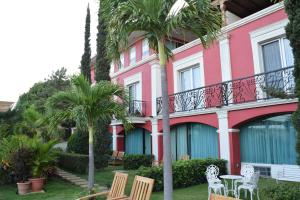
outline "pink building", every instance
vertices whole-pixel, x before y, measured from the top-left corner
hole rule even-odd
[[[223,28],[218,40],[207,49],[203,48],[200,41],[190,34],[183,38],[175,37],[169,41],[169,46],[175,57],[167,64],[168,81],[169,87],[171,135],[172,139],[172,154],[174,161],[187,154],[192,158],[220,158],[228,161],[228,169],[230,173],[235,174],[239,173],[241,166],[246,163],[251,163],[260,171],[262,175],[274,177],[284,167],[293,167],[296,163],[296,153],[295,148],[296,132],[291,122],[291,113],[297,109],[297,99],[281,99],[272,97],[272,93],[266,93],[266,90],[281,90],[292,95],[294,91],[293,66],[293,57],[290,45],[285,36],[285,26],[289,22],[282,3],[271,5],[268,0],[260,0],[242,1],[228,0],[221,7],[227,24]],[[153,154],[156,160],[161,160],[163,155],[161,100],[160,66],[156,55],[152,54],[147,42],[138,33],[132,36],[131,47],[128,51],[121,54],[121,65],[112,65],[111,76],[113,82],[123,85],[128,89],[131,103],[129,107],[130,119],[134,125],[135,129],[125,134],[121,122],[117,121],[112,122],[113,149],[125,152],[129,154]]]

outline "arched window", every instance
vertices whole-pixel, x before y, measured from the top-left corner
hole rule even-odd
[[[171,138],[172,156],[173,160],[178,160],[184,155],[189,155],[192,159],[199,158],[218,158],[218,134],[216,128],[204,124],[196,123],[187,123],[185,124],[177,125],[171,128]]]
[[[240,136],[241,158],[242,162],[256,163],[275,164],[296,164],[296,132],[292,124],[290,114],[285,114],[287,115],[283,115],[256,120],[252,122],[246,124],[240,128]]]
[[[151,154],[151,133],[148,131],[144,129],[140,128],[136,128],[132,130],[125,134],[125,152],[128,154]]]

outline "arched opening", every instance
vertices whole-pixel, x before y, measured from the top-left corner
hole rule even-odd
[[[171,136],[172,158],[174,160],[178,160],[185,155],[189,155],[191,159],[202,158],[218,158],[218,136],[217,129],[213,127],[204,124],[196,123],[186,123],[184,124],[176,125],[171,128]]]
[[[281,115],[259,119],[248,123],[240,127],[240,137],[241,159],[242,162],[251,163],[274,164],[289,164],[293,165],[296,164],[296,132],[292,124],[291,119],[291,114],[284,114],[286,115]]]
[[[152,145],[151,132],[147,131],[146,129],[140,128],[136,128],[132,130],[127,132],[125,135],[125,150],[126,154],[151,154],[152,150]]]

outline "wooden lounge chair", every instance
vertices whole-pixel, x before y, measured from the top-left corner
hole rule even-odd
[[[190,156],[186,154],[186,155],[181,156],[180,160],[190,160]]]
[[[117,155],[115,159],[109,162],[109,165],[122,165],[123,164],[123,160],[125,153],[126,152],[120,151],[116,153],[118,154]]]
[[[125,197],[124,190],[125,192],[125,187],[127,183],[128,178],[128,174],[120,173],[121,172],[116,172],[112,184],[110,191],[107,191],[94,194],[82,197],[76,200],[87,200],[94,197],[101,196],[107,196],[107,200],[112,200],[117,199],[123,197]]]
[[[154,179],[139,176],[135,176],[135,177],[131,191],[130,196],[131,197],[117,198],[120,200],[150,200],[154,183]]]
[[[210,197],[210,200],[240,200],[236,198],[223,196],[215,194],[212,193]]]
[[[117,158],[118,152],[119,151],[113,151],[112,154],[111,159],[114,160]]]

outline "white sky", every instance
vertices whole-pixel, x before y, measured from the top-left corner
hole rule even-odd
[[[43,80],[54,71],[62,67],[67,68],[68,74],[78,73],[81,57],[83,53],[84,37],[84,30],[87,4],[90,3],[91,17],[91,37],[92,57],[96,52],[97,15],[98,5],[98,0],[0,0],[0,101],[17,101],[19,95],[27,91],[35,83]]]

